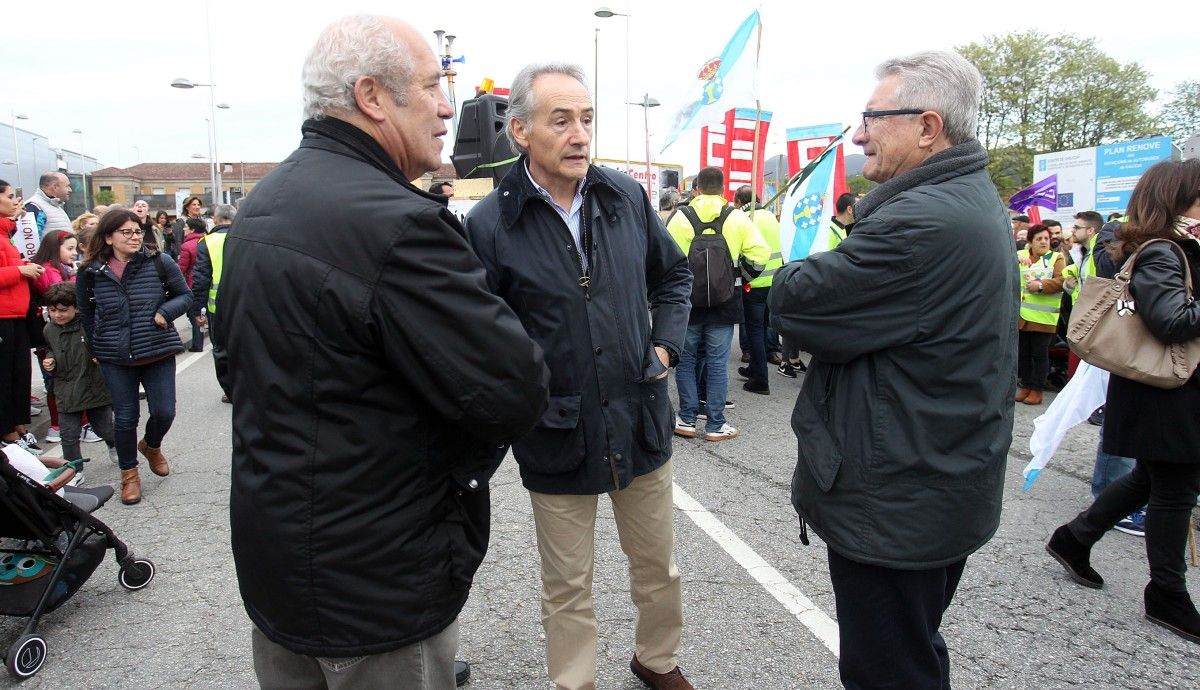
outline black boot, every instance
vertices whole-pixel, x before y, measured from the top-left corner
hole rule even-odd
[[[1188,641],[1200,644],[1200,615],[1197,611],[1186,590],[1181,592],[1172,592],[1161,589],[1152,582],[1145,587],[1144,597],[1146,618],[1150,621],[1166,628]]]
[[[454,665],[456,686],[460,687],[467,683],[471,674],[471,670],[469,662],[459,660],[455,660]]]
[[[1090,565],[1090,549],[1084,546],[1070,531],[1065,524],[1056,529],[1046,546],[1046,551],[1058,561],[1067,571],[1072,580],[1086,587],[1100,590],[1104,583],[1103,578]]]

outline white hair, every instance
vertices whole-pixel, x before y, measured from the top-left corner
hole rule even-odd
[[[958,53],[949,51],[930,51],[885,61],[876,68],[877,79],[893,76],[898,77],[898,86],[895,93],[896,107],[901,108],[918,108],[936,112],[942,117],[945,132],[951,144],[956,145],[976,138],[978,110],[982,87],[982,77],[978,69]]]
[[[367,76],[377,78],[399,106],[407,105],[408,90],[413,74],[413,62],[408,50],[382,16],[357,15],[340,18],[324,29],[306,58],[302,73],[304,118],[321,118],[337,112],[355,112],[354,85],[359,78]]]
[[[528,127],[536,107],[533,96],[533,83],[538,77],[548,74],[562,74],[573,78],[587,88],[587,81],[583,69],[577,65],[566,63],[535,63],[522,68],[514,79],[510,91],[505,133],[513,149],[523,154],[528,152],[527,148],[520,145],[516,140],[512,125],[512,119],[518,120]]]

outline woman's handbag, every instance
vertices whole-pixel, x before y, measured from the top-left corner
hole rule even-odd
[[[1138,254],[1150,244],[1170,240],[1156,239],[1142,244],[1112,279],[1093,276],[1085,280],[1071,316],[1066,339],[1070,347],[1082,360],[1121,377],[1162,389],[1179,388],[1187,382],[1200,364],[1200,339],[1167,345],[1153,335],[1136,312],[1134,302],[1129,292],[1129,284]],[[1184,256],[1185,287],[1188,303],[1193,300],[1193,284],[1189,263]]]

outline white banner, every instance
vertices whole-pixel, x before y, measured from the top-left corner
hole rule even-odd
[[[26,212],[17,221],[17,227],[13,239],[14,244],[23,258],[30,261],[39,249],[41,239],[37,227],[34,213]]]

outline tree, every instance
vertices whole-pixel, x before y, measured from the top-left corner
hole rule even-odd
[[[850,191],[857,195],[865,194],[875,187],[876,183],[872,182],[861,175],[857,175],[847,179],[847,186]]]
[[[97,205],[111,205],[115,200],[114,193],[110,190],[101,190],[94,193],[94,200]]]
[[[988,169],[1000,192],[1019,189],[1032,183],[1032,160],[1034,153],[1090,147],[1156,133],[1156,121],[1145,111],[1145,105],[1155,99],[1158,92],[1148,84],[1149,74],[1137,63],[1122,64],[1097,49],[1095,39],[1053,36],[1033,30],[1022,33],[988,37],[982,42],[959,46],[958,51],[979,69],[984,78],[976,136],[993,157]]]
[[[1200,131],[1200,81],[1193,80],[1178,83],[1172,93],[1174,97],[1165,105],[1160,114],[1160,118],[1166,134],[1172,137],[1177,145],[1181,145],[1194,134]]]

